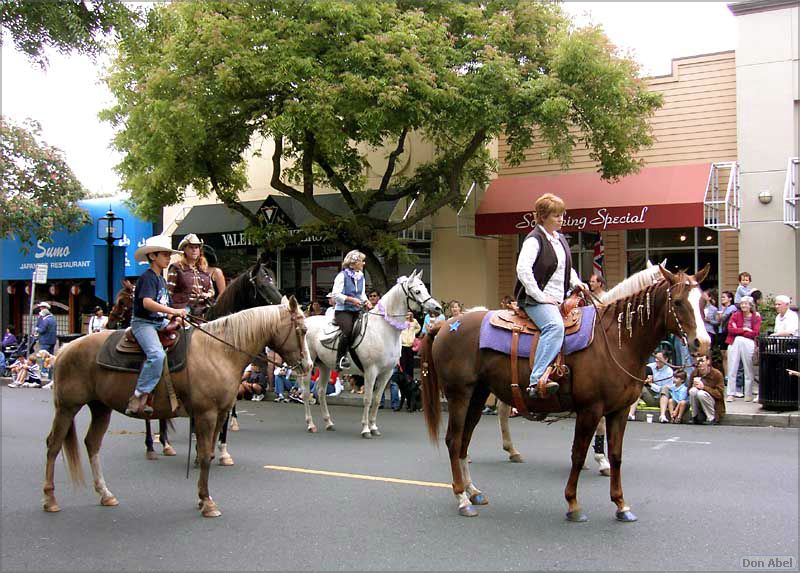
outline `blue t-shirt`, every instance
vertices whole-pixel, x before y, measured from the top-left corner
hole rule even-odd
[[[670,390],[670,395],[673,401],[677,402],[684,401],[688,400],[688,389],[685,383],[680,386],[671,385]]]
[[[144,308],[143,301],[146,298],[150,298],[162,305],[169,306],[170,302],[166,281],[163,277],[156,274],[152,269],[148,268],[139,278],[136,283],[135,294],[133,309],[133,315],[139,318],[157,321],[166,317],[165,313],[152,312]]]

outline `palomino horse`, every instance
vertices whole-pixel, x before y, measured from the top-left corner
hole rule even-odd
[[[209,494],[208,477],[214,444],[223,422],[235,401],[241,372],[254,355],[262,353],[266,345],[275,349],[300,372],[307,372],[310,365],[305,340],[304,316],[293,296],[288,305],[256,307],[207,323],[203,332],[193,332],[185,369],[171,374],[176,395],[194,420],[200,469],[198,482],[199,508],[205,517],[218,517],[221,513]],[[71,478],[75,481],[83,481],[74,417],[83,406],[88,403],[92,416],[85,440],[96,490],[102,506],[118,505],[116,497],[109,491],[103,476],[99,455],[102,439],[107,430],[113,410],[123,412],[136,383],[137,374],[106,370],[96,364],[96,358],[104,342],[112,333],[108,331],[75,340],[62,349],[55,364],[54,403],[55,413],[51,431],[47,439],[47,461],[44,485],[44,510],[50,512],[60,511],[54,493],[54,463],[63,445]],[[162,418],[173,416],[166,393],[157,389],[154,402],[155,416]]]
[[[362,315],[362,320],[366,322],[366,329],[360,334],[354,328],[351,354],[355,354],[363,365],[364,385],[364,403],[361,436],[367,438],[380,435],[376,420],[379,403],[392,372],[399,360],[401,352],[400,334],[406,327],[405,318],[407,310],[441,310],[439,303],[430,296],[421,278],[422,272],[414,271],[410,277],[400,277],[397,282],[380,300],[374,309]],[[324,316],[314,316],[307,319],[306,324],[308,328],[307,341],[312,362],[320,368],[318,394],[320,406],[327,430],[334,430],[334,424],[327,405],[326,389],[336,358],[335,345],[328,342],[339,330]],[[307,376],[302,381],[306,423],[309,432],[317,432],[310,406],[310,380]],[[353,359],[352,366],[345,373],[362,373]]]
[[[251,268],[243,272],[232,281],[218,298],[214,305],[209,308],[203,318],[207,320],[213,320],[232,313],[258,306],[281,303],[282,297],[275,284],[274,276],[264,259],[260,258]],[[219,449],[220,453],[219,464],[225,466],[235,465],[233,459],[227,451],[227,435],[229,416],[224,422],[220,435],[220,442]],[[172,424],[167,420],[159,419],[159,441],[162,446],[162,453],[166,456],[174,456],[175,452],[168,440],[168,427]],[[145,421],[146,429],[145,445],[147,459],[152,460],[157,459],[153,446],[153,438],[149,419]]]
[[[565,357],[572,376],[572,405],[577,415],[571,456],[572,466],[564,493],[568,506],[567,520],[586,521],[586,517],[577,501],[577,484],[590,441],[601,417],[605,415],[611,468],[610,492],[617,509],[616,518],[621,521],[636,521],[624,499],[621,482],[622,447],[628,408],[640,396],[646,359],[668,332],[685,338],[692,349],[705,353],[710,345],[710,339],[704,327],[700,306],[702,292],[699,285],[708,273],[708,265],[694,276],[681,272],[673,274],[659,265],[635,274],[607,293],[603,299],[605,306],[598,310],[594,341],[588,348]],[[447,399],[449,416],[446,439],[453,477],[453,488],[461,516],[473,516],[478,514],[473,505],[488,504],[485,496],[472,482],[467,462],[468,446],[490,390],[504,403],[512,403],[511,366],[508,355],[479,347],[479,335],[485,312],[471,312],[459,317],[461,327],[452,329],[451,320],[437,323],[422,342],[423,408],[429,435],[435,443],[438,439],[441,410],[439,399],[441,386]],[[530,372],[527,359],[518,362],[518,379],[527,382]],[[528,400],[527,405],[533,411],[542,411],[541,401]]]

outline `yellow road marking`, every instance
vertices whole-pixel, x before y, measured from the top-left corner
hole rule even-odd
[[[452,488],[451,484],[403,479],[386,477],[347,473],[326,471],[292,467],[268,465],[264,465],[264,469],[317,475],[374,481],[379,481],[409,485],[414,485],[427,487]]]

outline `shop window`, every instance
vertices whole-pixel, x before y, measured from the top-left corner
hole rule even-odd
[[[627,247],[627,270],[628,276],[645,268],[648,260],[655,264],[667,261],[666,268],[672,272],[683,270],[692,273],[701,268],[707,263],[711,263],[711,270],[703,285],[704,289],[717,287],[719,282],[719,252],[717,231],[704,228],[676,228],[627,231],[626,235]]]

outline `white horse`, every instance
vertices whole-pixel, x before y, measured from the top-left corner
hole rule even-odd
[[[410,277],[400,277],[397,282],[363,318],[368,321],[363,334],[354,328],[351,354],[356,354],[363,367],[363,372],[357,365],[355,360],[351,360],[351,366],[341,374],[364,374],[364,403],[361,436],[367,438],[380,435],[376,420],[379,403],[392,372],[399,360],[401,352],[400,334],[406,326],[405,319],[407,310],[420,311],[434,310],[441,312],[441,305],[431,297],[421,278],[422,272],[414,271]],[[332,340],[340,330],[326,316],[312,316],[305,319],[307,329],[306,340],[312,362],[320,369],[317,392],[326,430],[335,429],[327,404],[326,389],[330,376],[330,371],[335,367],[336,347]],[[317,432],[311,412],[310,401],[310,378],[306,376],[302,380],[306,424],[309,432]]]

